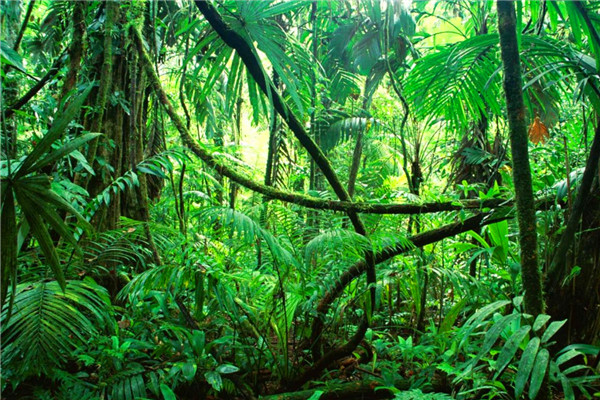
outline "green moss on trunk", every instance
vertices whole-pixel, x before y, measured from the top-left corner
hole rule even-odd
[[[535,315],[542,313],[544,309],[541,281],[541,277],[538,264],[536,221],[534,200],[528,150],[528,140],[523,97],[521,69],[516,29],[516,16],[513,2],[498,0],[497,4],[500,41],[504,75],[504,89],[506,98],[512,156],[513,174],[519,230],[519,237],[523,286],[525,291],[524,297],[526,312]]]

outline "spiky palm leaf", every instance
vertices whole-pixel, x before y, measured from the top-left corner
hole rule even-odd
[[[356,137],[360,133],[364,133],[369,130],[371,126],[378,124],[380,122],[373,118],[357,117],[345,117],[347,118],[342,118],[330,123],[328,128],[325,133],[321,136],[321,145],[324,151],[330,150],[340,142],[348,140],[352,137]]]
[[[30,230],[37,241],[46,259],[46,263],[52,270],[59,284],[64,287],[65,283],[64,274],[48,229],[48,224],[66,240],[77,248],[77,241],[56,211],[62,209],[77,217],[88,230],[91,226],[73,206],[52,190],[50,177],[40,172],[43,167],[50,165],[89,141],[97,137],[98,133],[85,134],[53,150],[53,146],[63,136],[69,125],[75,117],[92,89],[90,84],[83,92],[77,95],[66,109],[58,115],[50,128],[34,149],[22,160],[4,160],[0,172],[0,178],[2,194],[0,219],[6,230],[1,241],[2,269],[0,305],[4,304],[7,289],[11,281],[15,285],[17,258],[16,203],[20,206],[26,224],[21,225],[29,230],[22,232],[25,237]]]
[[[418,60],[407,78],[406,91],[407,100],[415,105],[412,108],[419,118],[426,119],[443,116],[454,124],[466,124],[474,117],[486,111],[486,106],[490,106],[493,113],[500,114],[500,106],[498,101],[500,90],[500,81],[497,75],[499,66],[498,59],[498,36],[493,34],[474,37],[447,47]]]
[[[309,264],[318,258],[325,258],[329,255],[335,254],[339,256],[340,252],[346,257],[349,256],[353,257],[357,260],[361,258],[364,252],[372,250],[372,245],[369,239],[352,231],[339,229],[329,230],[320,234],[314,238],[306,245],[305,254],[306,263]]]

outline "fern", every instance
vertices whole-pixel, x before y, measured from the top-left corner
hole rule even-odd
[[[104,382],[108,385],[106,391],[111,394],[107,397],[112,400],[133,400],[142,397],[142,398],[147,396],[146,388],[143,377],[144,369],[141,365],[136,365],[136,363],[129,363],[128,368],[113,375]]]
[[[257,239],[263,240],[267,245],[274,259],[278,262],[289,266],[298,264],[297,260],[294,258],[289,250],[283,247],[279,240],[268,231],[260,226],[260,224],[246,215],[238,211],[227,208],[219,207],[205,208],[194,216],[209,223],[206,225],[214,227],[221,226],[229,230],[229,234],[233,234],[247,244],[255,244]]]
[[[314,238],[306,245],[305,254],[305,260],[308,265],[319,257],[317,256],[334,252],[338,255],[340,251],[344,254],[352,255],[358,258],[366,251],[372,250],[372,245],[369,239],[352,231],[339,229],[324,232]]]

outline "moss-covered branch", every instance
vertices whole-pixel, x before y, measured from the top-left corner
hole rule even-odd
[[[494,217],[493,215],[483,213],[470,217],[465,220],[445,225],[439,228],[418,234],[396,244],[390,246],[375,254],[375,263],[381,263],[401,254],[411,251],[415,248],[419,248],[462,233],[480,228],[482,226],[497,222],[511,217],[507,214],[502,214],[502,216]],[[360,261],[340,275],[330,287],[318,304],[317,309],[317,317],[313,322],[311,330],[311,345],[316,342],[318,337],[322,334],[324,323],[323,317],[325,316],[334,300],[339,297],[345,288],[353,281],[362,275],[366,271],[366,266],[364,262]],[[407,246],[407,240],[411,244]]]
[[[218,173],[247,188],[270,198],[314,209],[371,214],[417,214],[454,211],[466,209],[494,208],[510,202],[504,199],[476,200],[468,200],[449,202],[433,202],[418,204],[396,203],[372,203],[326,200],[302,194],[283,191],[257,182],[215,158],[211,151],[197,143],[188,130],[184,121],[177,113],[162,86],[159,79],[146,52],[141,36],[136,32],[133,37],[139,50],[146,53],[142,58],[149,78],[149,82],[179,133],[184,145],[209,166],[215,169]]]

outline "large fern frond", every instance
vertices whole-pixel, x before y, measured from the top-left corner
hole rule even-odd
[[[196,214],[196,217],[214,227],[219,226],[227,229],[233,234],[248,244],[255,244],[257,239],[263,240],[267,245],[272,255],[275,260],[286,265],[297,265],[297,261],[289,250],[285,248],[275,236],[261,226],[258,222],[241,212],[227,208],[219,207],[211,207],[203,210]]]
[[[306,263],[309,264],[320,256],[324,257],[332,252],[338,255],[342,253],[346,256],[351,256],[358,259],[366,251],[372,250],[372,245],[369,239],[352,231],[340,229],[335,229],[324,232],[314,238],[306,245],[305,254]]]

